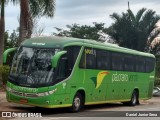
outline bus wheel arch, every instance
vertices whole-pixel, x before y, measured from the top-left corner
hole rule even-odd
[[[137,88],[135,88],[132,93],[131,96],[131,97],[130,101],[126,102],[123,102],[124,105],[130,106],[134,106],[138,104],[139,104],[139,89]]]
[[[72,105],[70,109],[71,112],[77,112],[81,110],[84,106],[85,102],[85,94],[84,90],[78,90],[75,94],[73,98]]]

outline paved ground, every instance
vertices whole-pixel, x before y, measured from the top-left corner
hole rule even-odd
[[[121,116],[122,113],[118,111],[134,111],[132,112],[141,111],[160,111],[160,97],[153,97],[152,99],[145,101],[140,101],[141,104],[137,106],[133,107],[131,107],[125,106],[119,103],[111,104],[98,105],[90,106],[85,107],[84,111],[77,113],[68,113],[67,109],[66,108],[56,109],[46,109],[34,107],[26,106],[17,104],[9,103],[6,101],[4,92],[0,92],[0,111],[8,111],[17,112],[15,111],[22,112],[37,113],[41,113],[43,117],[44,118],[23,118],[25,120],[46,120],[65,119],[72,120],[77,119],[81,119],[86,120],[84,119],[89,119],[94,120],[92,119],[98,120],[94,117],[100,117],[99,119],[108,119],[109,117],[106,118],[106,117],[103,118],[102,116],[112,116],[110,117],[117,116]],[[112,120],[120,120],[121,117],[117,117]],[[22,118],[17,118],[13,120],[21,120]],[[0,118],[0,120],[6,120],[6,118]],[[144,117],[143,116],[142,120],[148,120],[148,118],[144,119]],[[158,120],[160,118],[155,118],[155,120],[157,119]],[[135,117],[130,118],[133,119],[135,119]],[[76,117],[78,118],[75,118]]]

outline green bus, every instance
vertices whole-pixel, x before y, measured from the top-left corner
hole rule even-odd
[[[52,37],[41,37],[28,39],[23,42],[19,48],[15,49],[8,49],[4,54],[4,63],[6,63],[8,54],[16,50],[12,63],[11,69],[10,70],[9,79],[7,83],[7,88],[6,97],[9,102],[17,103],[40,107],[49,108],[69,107],[71,111],[76,112],[80,110],[85,105],[99,104],[108,103],[119,102],[133,106],[139,104],[139,100],[150,99],[152,96],[152,92],[154,84],[155,74],[155,56],[151,54],[125,48],[121,47],[117,45],[106,43],[101,43],[91,40],[63,37]]]

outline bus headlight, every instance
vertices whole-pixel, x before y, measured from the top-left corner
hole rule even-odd
[[[37,93],[37,96],[40,97],[49,95],[55,93],[57,89],[55,89],[50,91],[42,93]]]

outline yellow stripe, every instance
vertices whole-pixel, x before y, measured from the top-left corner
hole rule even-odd
[[[85,105],[89,105],[98,104],[110,103],[119,102],[125,102],[130,101],[130,99],[126,99],[124,100],[116,100],[106,101],[94,102],[86,102]]]
[[[73,105],[71,104],[56,105],[49,105],[43,106],[35,104],[21,103],[16,101],[8,100],[8,102],[14,102],[15,103],[27,105],[40,107],[47,108],[58,108],[67,107],[71,107]]]
[[[107,101],[93,102],[86,102],[85,105],[89,105],[98,104],[110,103],[121,102],[126,102],[130,101],[130,99],[126,99],[124,100],[115,100]],[[139,100],[147,100],[152,98],[139,98]]]
[[[43,106],[35,104],[22,103],[16,102],[18,101],[8,100],[8,102],[12,102],[20,104],[28,105],[32,106],[36,106],[46,108],[58,108],[67,107],[71,107],[72,105],[73,104],[69,104],[55,105],[51,105]],[[109,103],[122,102],[126,102],[130,101],[130,99],[126,99],[124,100],[115,100],[107,101],[93,102],[86,102],[85,105],[89,105],[100,104]],[[149,98],[140,98],[140,100],[147,100],[151,98]]]

